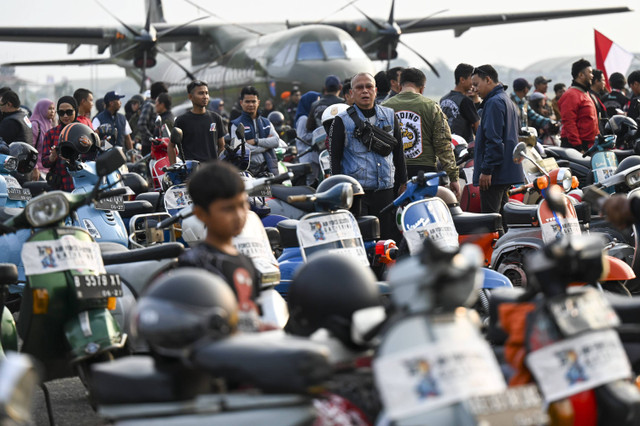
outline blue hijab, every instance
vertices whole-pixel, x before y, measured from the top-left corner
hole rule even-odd
[[[320,92],[310,91],[302,95],[298,104],[294,121],[294,128],[295,128],[299,119],[303,116],[308,116],[310,111],[311,104],[319,98]]]

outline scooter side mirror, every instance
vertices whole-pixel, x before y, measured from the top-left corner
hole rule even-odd
[[[176,146],[180,146],[181,143],[183,138],[183,134],[182,129],[178,128],[179,127],[174,127],[171,131],[170,139],[173,145]]]
[[[241,140],[244,140],[245,134],[245,128],[243,124],[241,123],[237,126],[236,131],[236,137]]]
[[[526,145],[525,142],[519,142],[514,149],[513,154],[513,159],[514,163],[520,164],[525,158],[526,149]]]
[[[107,151],[101,155],[96,159],[96,171],[98,175],[102,177],[107,175],[115,171],[119,168],[126,163],[126,157],[121,147],[115,147]]]
[[[353,202],[353,191],[352,184],[348,183],[340,183],[322,193],[316,193],[314,202],[316,203],[316,209],[320,211],[332,211],[340,209],[349,209]]]

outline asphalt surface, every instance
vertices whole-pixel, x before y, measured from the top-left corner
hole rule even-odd
[[[51,399],[55,424],[58,426],[88,426],[108,424],[97,415],[90,405],[87,396],[87,392],[79,379],[76,377],[52,381],[47,383]],[[35,424],[39,426],[45,426],[49,425],[49,420],[42,390],[38,390],[34,397],[34,405],[32,411],[32,418]]]

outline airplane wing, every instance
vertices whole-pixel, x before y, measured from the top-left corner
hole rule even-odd
[[[526,12],[467,16],[435,17],[419,19],[401,19],[396,21],[404,33],[412,33],[453,29],[457,37],[472,27],[486,26],[507,24],[576,17],[627,12],[632,10],[627,7],[612,7],[608,8],[600,8],[576,10],[565,10],[538,12]]]

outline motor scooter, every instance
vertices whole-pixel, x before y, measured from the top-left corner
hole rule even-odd
[[[562,192],[577,187],[578,182],[569,169],[559,168],[547,174],[542,168],[540,171],[546,175],[537,178],[535,182],[512,189],[510,193],[524,192],[530,190],[536,191],[544,198],[539,204],[530,206],[514,203],[505,204],[503,216],[509,227],[508,232],[497,241],[491,260],[491,268],[506,275],[515,286],[527,286],[527,277],[523,267],[523,258],[526,253],[538,250],[561,235],[578,234],[582,232],[576,208],[570,198]],[[612,257],[610,263],[612,267],[604,285],[605,290],[629,294],[624,285],[625,281],[636,276],[632,268],[622,260]],[[521,142],[515,147],[513,156],[514,161],[521,162],[525,159],[535,164],[535,161],[526,154],[526,145]],[[552,195],[557,196],[566,207],[564,214],[552,211],[547,198]],[[578,205],[582,221],[589,221],[591,214],[590,206],[584,203]],[[619,250],[631,250],[634,249],[625,245]],[[551,191],[561,192],[556,195]],[[552,191],[549,187],[556,187]],[[562,185],[563,190],[558,186]]]
[[[517,424],[517,418],[527,418],[533,424],[545,424],[547,418],[542,409],[542,402],[535,388],[530,386],[507,390],[503,375],[490,347],[480,334],[478,318],[474,311],[464,309],[472,304],[482,283],[482,256],[479,248],[471,244],[456,248],[443,249],[431,239],[424,239],[424,248],[419,255],[400,260],[388,274],[391,290],[392,312],[381,331],[380,342],[373,364],[375,381],[383,403],[384,411],[377,423],[382,424],[478,425],[490,424],[502,415],[502,422],[495,424]]]
[[[17,330],[22,341],[21,351],[35,357],[44,367],[44,380],[66,377],[77,373],[86,378],[91,363],[111,357],[112,352],[123,348],[127,338],[110,312],[116,307],[116,297],[122,296],[122,288],[119,277],[105,272],[98,244],[84,228],[64,226],[65,220],[73,211],[103,197],[122,195],[124,188],[112,190],[102,189],[97,182],[92,192],[71,194],[59,191],[43,194],[29,201],[23,212],[5,221],[2,226],[3,232],[11,232],[17,229],[38,229],[22,247],[21,255],[27,279],[17,325]],[[104,177],[125,163],[125,157],[120,149],[114,149],[98,158],[95,165],[98,176]],[[16,265],[2,264],[0,271],[0,284],[3,288],[7,285],[15,283],[18,277]],[[15,324],[12,319],[2,322],[2,335],[14,335],[13,348],[18,346]]]
[[[504,343],[506,360],[511,364],[513,373],[510,378],[510,385],[536,382],[550,411],[555,411],[566,424],[595,425],[636,425],[640,414],[640,393],[635,385],[631,383],[632,371],[618,333],[614,330],[621,323],[602,292],[593,288],[604,275],[608,260],[603,254],[604,241],[598,236],[572,235],[553,242],[527,257],[526,268],[530,278],[530,286],[524,291],[498,291],[493,294],[492,319],[489,337],[497,345]],[[575,283],[584,283],[589,285],[578,287],[571,287]],[[506,332],[506,339],[500,334],[500,330]]]

